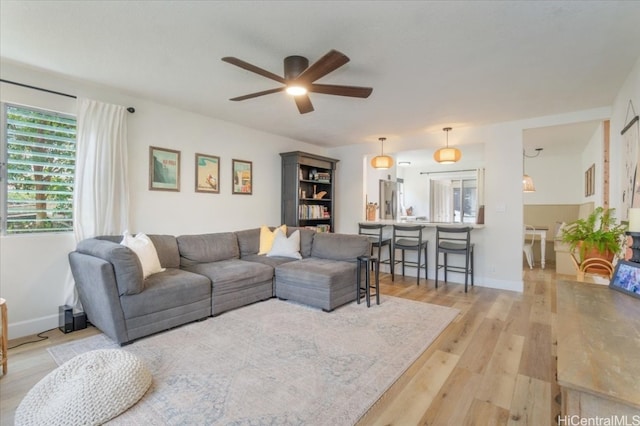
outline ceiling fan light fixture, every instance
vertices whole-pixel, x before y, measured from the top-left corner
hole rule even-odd
[[[371,161],[371,165],[373,168],[383,170],[391,168],[393,166],[394,162],[393,158],[384,154],[383,149],[383,144],[386,139],[385,137],[380,137],[379,139],[381,143],[381,155],[374,157]]]
[[[315,83],[320,79],[344,65],[351,60],[342,53],[333,49],[309,66],[308,58],[297,55],[287,56],[284,60],[284,77],[237,58],[229,56],[220,59],[225,62],[282,84],[278,87],[231,98],[230,101],[242,101],[262,96],[286,91],[289,94],[293,96],[300,115],[315,111],[307,93],[318,93],[356,98],[368,98],[374,89],[367,87]]]
[[[304,95],[308,93],[308,91],[304,86],[296,85],[291,85],[287,86],[286,91],[289,95],[295,96],[299,96]]]
[[[433,157],[435,161],[441,164],[452,164],[460,160],[462,156],[462,154],[460,150],[456,148],[450,148],[448,145],[448,132],[453,129],[450,127],[446,127],[442,129],[447,133],[446,147],[438,150],[434,153]]]

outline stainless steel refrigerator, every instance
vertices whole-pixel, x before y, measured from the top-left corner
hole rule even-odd
[[[380,179],[380,192],[379,196],[380,200],[380,219],[397,220],[400,215],[400,205],[401,183],[394,181]]]

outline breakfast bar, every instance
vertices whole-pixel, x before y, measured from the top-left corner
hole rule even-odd
[[[383,238],[388,239],[392,239],[394,225],[399,226],[422,226],[424,239],[431,242],[427,246],[428,258],[425,263],[429,265],[432,272],[435,270],[434,265],[432,262],[435,257],[435,249],[436,227],[444,227],[457,228],[468,227],[472,228],[472,236],[478,230],[484,228],[484,224],[466,223],[432,222],[402,218],[398,220],[390,219],[382,219],[374,221],[361,221],[358,225],[383,225]],[[391,267],[391,262],[387,259],[380,259],[381,271],[383,267],[385,272],[392,272]],[[480,233],[475,237],[471,236],[473,244],[482,239]],[[454,268],[461,268],[455,264],[461,265],[459,259],[452,262]],[[407,253],[415,257],[415,253]],[[460,282],[457,280],[452,280],[452,282]],[[411,262],[416,263],[417,259],[414,262],[413,258]],[[450,271],[454,273],[459,271]],[[385,268],[389,265],[389,269]]]

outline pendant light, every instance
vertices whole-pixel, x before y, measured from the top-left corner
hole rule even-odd
[[[522,181],[523,187],[523,192],[528,193],[536,192],[535,186],[533,180],[530,176],[526,174],[525,169],[525,158],[534,158],[538,156],[543,149],[544,148],[536,148],[536,155],[527,155],[525,150],[523,150],[523,177]]]
[[[371,160],[371,164],[373,168],[382,170],[391,168],[393,165],[393,158],[384,154],[383,147],[384,142],[386,139],[385,137],[381,137],[377,139],[379,139],[381,143],[381,155],[375,157]]]
[[[448,132],[453,129],[450,127],[446,127],[442,129],[445,131],[447,136],[446,141],[446,148],[442,148],[436,151],[433,156],[435,161],[441,164],[452,164],[460,160],[462,155],[460,150],[456,148],[450,148],[448,145]]]

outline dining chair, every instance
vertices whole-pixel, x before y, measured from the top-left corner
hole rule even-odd
[[[525,241],[523,245],[523,250],[530,269],[532,269],[535,262],[533,252],[533,245],[535,241],[535,227],[528,225],[524,225],[524,233]]]

